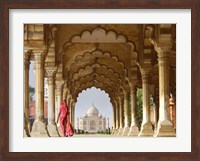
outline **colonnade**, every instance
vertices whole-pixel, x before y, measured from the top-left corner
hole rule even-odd
[[[142,79],[143,101],[143,110],[142,123],[139,131],[136,120],[136,114],[137,116],[136,109],[136,89],[135,82],[129,84],[130,87],[128,91],[124,91],[123,96],[119,96],[118,101],[119,99],[119,106],[113,106],[113,111],[116,115],[113,120],[113,130],[112,134],[115,135],[138,136],[175,136],[176,134],[169,116],[169,111],[170,107],[169,102],[169,59],[170,51],[165,48],[160,47],[154,42],[150,41],[154,46],[158,56],[159,80],[159,103],[157,108],[159,108],[159,113],[155,116],[159,116],[155,123],[156,126],[154,130],[150,118],[150,102],[149,79],[151,71],[151,67],[141,67],[140,70]],[[131,98],[130,103],[131,101],[131,107],[129,108],[128,98]],[[131,118],[129,118],[128,112],[132,113],[131,114]],[[117,125],[118,122],[120,122],[120,126]],[[120,113],[120,117],[118,117],[118,113]],[[173,116],[172,120],[174,120],[174,112]],[[122,111],[124,108],[124,114]],[[131,122],[131,125],[128,123]]]
[[[150,102],[149,79],[151,71],[151,68],[147,67],[140,67],[140,70],[142,79],[143,101],[143,111],[142,124],[139,131],[136,120],[136,81],[130,83],[128,88],[123,91],[115,100],[113,104],[113,135],[136,136],[175,136],[175,130],[170,120],[169,113],[169,50],[159,47],[153,42],[152,43],[154,46],[158,56],[159,80],[159,108],[158,119],[156,130],[157,131],[153,130],[152,124],[150,120]],[[65,81],[61,80],[55,80],[55,74],[57,69],[55,66],[51,66],[45,67],[44,64],[45,60],[46,52],[34,54],[35,82],[35,119],[32,127],[31,136],[57,136],[59,135],[57,127],[60,127],[56,123],[60,105],[62,100],[66,98],[70,111],[70,121],[74,127],[74,118],[75,102],[72,97],[69,93],[66,88],[63,87]],[[26,131],[30,132],[29,113],[29,72],[30,56],[30,52],[26,52],[24,55],[24,100],[24,108],[25,122],[27,122]],[[46,126],[44,119],[44,77],[47,77],[48,91],[48,123]]]
[[[31,132],[30,130],[29,111],[29,74],[30,56],[30,52],[26,52],[24,55],[24,115],[26,120],[24,121],[26,122],[28,126],[24,125],[26,133],[25,136],[28,132],[31,136],[35,137],[40,136],[59,136],[60,132],[59,123],[57,124],[56,122],[59,111],[59,106],[61,105],[61,101],[64,99],[68,100],[70,102],[67,102],[70,109],[70,115],[71,123],[74,127],[74,111],[75,101],[73,100],[72,99],[70,95],[64,95],[67,97],[63,97],[63,89],[64,81],[62,80],[55,80],[55,75],[57,68],[54,66],[44,67],[45,52],[41,53],[34,54],[34,59],[35,81],[35,119],[32,128]],[[44,113],[44,78],[47,77],[48,91],[48,121],[47,125],[45,122]]]

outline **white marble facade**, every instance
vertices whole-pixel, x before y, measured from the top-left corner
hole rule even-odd
[[[83,131],[90,133],[94,133],[101,132],[101,131],[105,132],[106,128],[106,118],[101,115],[98,110],[93,104],[92,107],[88,108],[87,112],[86,113],[83,117],[77,118],[77,128],[81,130],[85,130]]]

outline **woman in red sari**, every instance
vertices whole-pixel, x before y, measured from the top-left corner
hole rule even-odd
[[[64,137],[67,136],[73,136],[74,132],[72,127],[70,123],[69,114],[70,114],[69,109],[65,100],[63,100],[59,110],[59,112],[58,119],[59,117],[60,119],[60,124],[62,132],[62,134]],[[57,118],[57,123],[58,121],[58,120]]]
[[[73,128],[70,122],[70,118],[69,114],[71,113],[66,114],[69,116],[67,116],[67,120],[66,133],[64,134],[68,137],[69,135],[70,137],[73,136],[74,132]]]
[[[60,106],[58,118],[57,119],[57,123],[59,118],[60,120],[60,125],[63,137],[64,136],[65,136],[66,127],[67,121],[67,116],[68,108],[65,100],[63,100]]]

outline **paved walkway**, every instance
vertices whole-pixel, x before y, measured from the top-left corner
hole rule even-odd
[[[127,136],[113,135],[97,134],[76,134],[72,137],[124,137],[122,138],[127,137],[129,136]]]

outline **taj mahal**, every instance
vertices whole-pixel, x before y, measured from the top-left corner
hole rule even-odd
[[[106,121],[106,117],[104,117],[100,114],[98,110],[94,105],[94,104],[89,108],[88,109],[86,113],[83,117],[77,118],[77,128],[81,130],[83,130],[89,133],[94,133],[101,132],[101,131],[105,132],[106,128],[106,122],[109,122],[107,121],[109,120]]]

